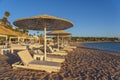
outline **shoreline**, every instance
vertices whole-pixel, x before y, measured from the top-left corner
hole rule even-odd
[[[100,51],[110,52],[110,53],[116,53],[116,54],[120,54],[120,52],[115,52],[115,51],[101,50],[102,49],[92,48],[93,47],[85,46],[84,44],[86,44],[86,43],[104,43],[104,42],[79,42],[79,45],[77,43],[75,43],[75,46],[77,46],[77,47],[81,47],[81,48],[88,48],[88,49],[93,49],[93,50],[100,50]],[[107,41],[108,42],[108,41]],[[106,43],[106,42],[105,42]],[[77,44],[77,45],[76,44]]]
[[[106,79],[110,78],[114,80],[118,80],[119,77],[116,77],[120,75],[120,54],[116,54],[112,52],[110,52],[99,50],[94,49],[85,47],[77,47],[73,52],[69,52],[69,54],[65,57],[65,61],[61,64],[61,68],[60,72],[56,73],[56,72],[49,73],[45,71],[37,71],[33,70],[17,69],[18,70],[12,69],[10,62],[9,64],[8,61],[8,60],[12,60],[14,61],[15,57],[16,56],[13,56],[14,58],[10,58],[9,56],[0,55],[1,59],[0,60],[0,79],[7,79],[11,80],[13,79],[17,80],[22,79],[32,79],[47,80],[51,79],[58,80],[72,80],[76,79],[81,80],[85,79],[89,80],[98,78],[99,79],[103,80],[103,79],[107,80]],[[80,45],[83,43],[76,44],[76,42],[74,45]]]

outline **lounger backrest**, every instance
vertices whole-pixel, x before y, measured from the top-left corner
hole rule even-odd
[[[39,48],[38,50],[34,50],[35,53],[39,54],[43,54],[43,53]]]
[[[54,52],[51,46],[47,46],[51,54],[52,53]]]
[[[30,64],[28,63],[34,60],[33,59],[29,52],[27,51],[29,50],[26,50],[18,52],[18,54],[24,65]]]

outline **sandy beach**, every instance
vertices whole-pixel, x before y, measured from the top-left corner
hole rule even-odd
[[[65,60],[61,65],[61,67],[60,72],[56,73],[56,72],[49,73],[45,71],[26,70],[24,69],[12,69],[11,64],[13,64],[15,62],[20,60],[18,56],[15,54],[7,54],[6,56],[4,55],[0,55],[0,80],[120,80],[120,55],[119,53],[115,53],[103,51],[87,48],[88,47],[79,46],[78,48],[73,51],[75,52],[69,52],[69,53],[66,57],[65,55]],[[17,53],[17,52],[18,51],[14,52]],[[77,45],[79,45],[78,43]]]

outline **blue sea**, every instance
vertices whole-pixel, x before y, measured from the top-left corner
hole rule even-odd
[[[96,43],[85,43],[84,45],[88,47],[97,49],[102,50],[113,52],[117,52],[120,53],[120,42],[100,42]]]

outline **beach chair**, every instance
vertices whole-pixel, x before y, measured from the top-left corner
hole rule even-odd
[[[74,49],[78,47],[74,46],[73,46],[69,44],[65,44],[64,46],[65,48],[69,48]]]
[[[28,47],[30,47],[30,49],[39,48],[43,46],[44,45],[39,44],[35,43],[37,44],[32,44]]]
[[[57,55],[47,54],[47,58],[46,61],[47,61],[60,62],[58,63],[64,62],[65,59],[64,56]],[[39,49],[34,49],[33,58],[36,60],[42,60],[40,61],[44,60],[44,53],[38,48]]]
[[[36,54],[44,54],[39,48],[37,49],[33,49]]]
[[[18,62],[12,65],[14,69],[15,68],[23,68],[27,69],[40,70],[44,70],[48,72],[52,72],[53,71],[58,72],[60,69],[60,63],[56,62],[48,61],[42,61],[34,60],[28,51],[29,50],[26,50],[18,52],[18,56],[19,56],[22,62],[23,63]]]
[[[65,46],[64,44],[63,50],[70,51],[72,51],[77,48],[76,46],[72,46],[68,44],[66,44]]]
[[[11,49],[6,45],[0,45],[0,54],[4,55],[11,52]]]
[[[2,48],[1,50],[0,48],[0,53],[3,55],[7,54],[11,52],[11,49],[9,48]]]
[[[51,54],[62,55],[67,55],[68,53],[66,51],[62,50],[54,49],[50,46],[47,46],[47,52]]]
[[[27,48],[27,46],[25,46],[18,44],[14,44],[10,45],[11,47],[10,46],[11,50],[11,53],[14,53],[15,50],[26,50]]]

